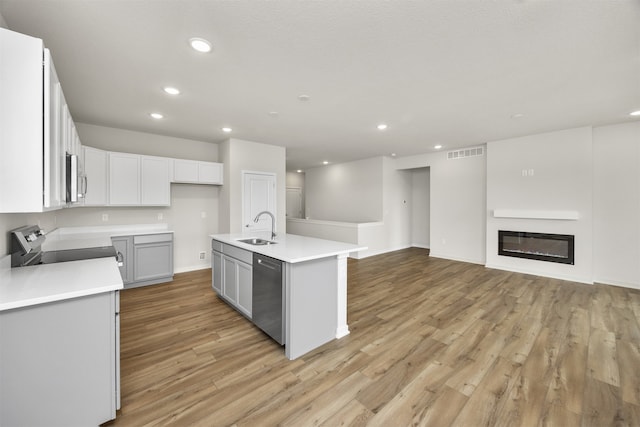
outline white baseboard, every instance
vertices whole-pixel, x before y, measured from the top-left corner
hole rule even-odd
[[[530,270],[514,268],[497,265],[489,264],[485,264],[485,267],[499,270],[531,275],[542,277],[546,277],[573,282],[593,285],[593,281],[587,279],[576,277],[564,275],[543,272],[537,271],[530,271]]]
[[[445,259],[455,261],[465,262],[474,264],[485,265],[485,262],[483,261],[476,260],[458,257],[453,256],[446,254],[439,253],[431,251],[430,252],[430,257]]]
[[[194,271],[206,269],[211,268],[211,266],[207,264],[203,264],[205,265],[199,265],[182,267],[174,269],[174,274]]]

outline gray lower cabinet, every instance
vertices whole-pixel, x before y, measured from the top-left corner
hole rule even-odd
[[[212,250],[212,286],[214,290],[218,294],[222,294],[222,278],[223,280],[222,271],[223,256],[220,251]]]
[[[119,356],[118,291],[113,291],[99,294],[4,311],[0,313],[0,425],[5,426],[96,426],[115,418],[119,403]]]
[[[167,282],[173,280],[173,233],[159,233],[157,234],[126,236],[113,237],[112,241],[119,258],[123,264],[120,269],[125,288],[129,288]]]
[[[252,316],[252,265],[253,253],[249,251],[232,246],[213,240],[212,243],[212,287],[223,299],[229,303],[236,309],[249,318]]]
[[[124,237],[116,237],[112,238],[112,243],[116,251],[116,256],[119,264],[119,268],[124,284],[127,285],[133,281],[133,263],[132,258],[133,254],[132,247],[132,236],[128,236]]]

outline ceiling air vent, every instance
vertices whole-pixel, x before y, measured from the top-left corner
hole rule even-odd
[[[451,151],[447,152],[447,159],[451,160],[464,158],[469,157],[478,156],[482,156],[484,153],[484,147],[474,147],[472,148],[467,148],[459,150]]]

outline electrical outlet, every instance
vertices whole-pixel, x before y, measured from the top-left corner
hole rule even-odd
[[[109,215],[107,213],[103,213],[102,216],[102,220],[103,222],[107,222],[109,219]]]
[[[203,251],[201,252],[199,252],[199,258],[200,260],[204,260],[205,258],[206,253]]]
[[[163,218],[163,213],[158,213],[157,215],[157,219],[160,220],[164,219]]]
[[[205,211],[202,211],[201,214],[201,218],[203,218],[203,219],[207,217],[207,215]]]

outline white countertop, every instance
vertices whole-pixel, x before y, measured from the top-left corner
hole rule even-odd
[[[251,234],[223,234],[209,235],[212,239],[290,263],[296,263],[339,255],[343,255],[367,249],[367,247],[341,242],[327,240],[291,234],[277,235],[275,240],[276,244],[266,245],[252,245],[240,242],[237,240],[252,238],[262,238],[270,241],[270,233],[255,233]]]
[[[103,258],[14,268],[10,268],[10,255],[0,259],[0,311],[13,309],[74,298],[123,289],[123,283],[115,258]]]
[[[123,289],[123,282],[115,258],[112,257],[14,268],[10,268],[10,255],[0,259],[0,311],[24,307]],[[40,248],[44,251],[50,251],[112,246],[111,237],[168,233],[172,233],[167,224],[138,224],[136,225],[73,227],[59,228],[47,233],[45,241]]]
[[[150,234],[173,233],[173,231],[169,230],[167,224],[142,224],[140,225],[102,226],[76,227],[71,227],[59,228],[47,233],[45,241],[41,247],[43,251],[49,251],[96,247],[112,246],[111,238],[119,236],[146,235]]]

